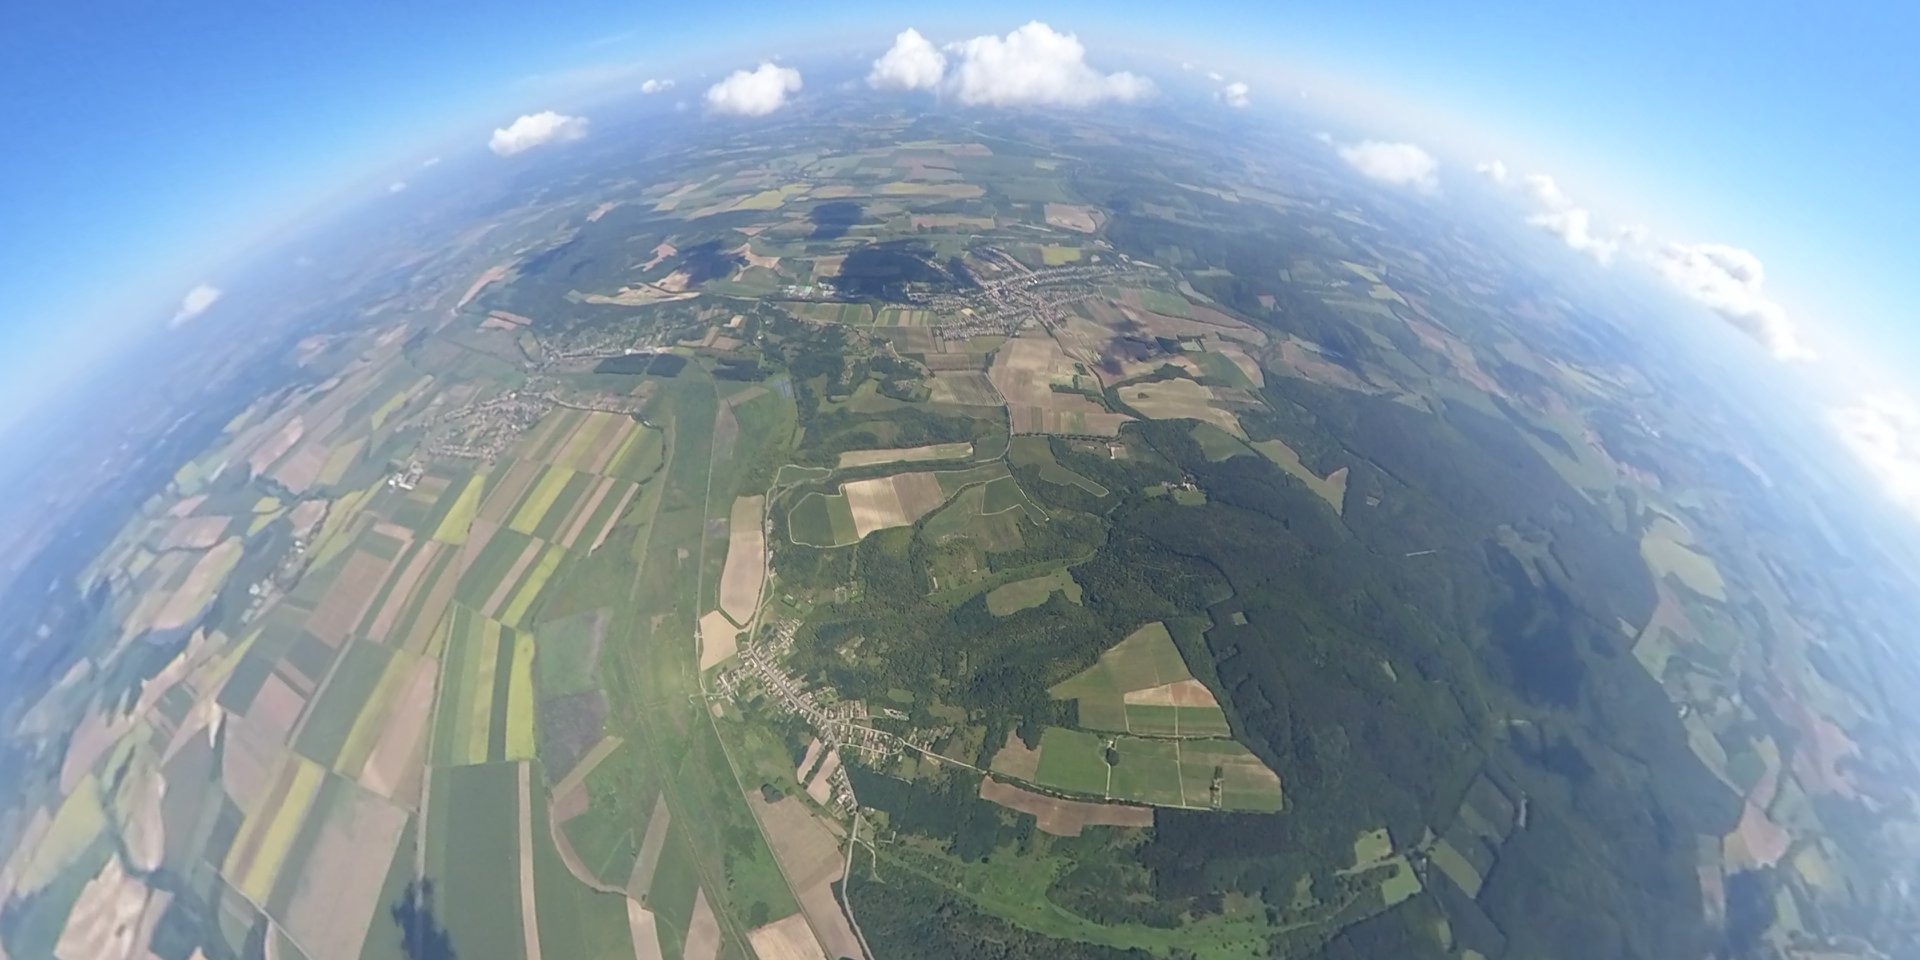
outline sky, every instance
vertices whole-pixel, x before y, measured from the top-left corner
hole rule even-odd
[[[555,110],[559,126],[588,90],[615,91],[673,78],[692,103],[731,70],[832,49],[886,51],[899,31],[913,26],[934,48],[975,37],[1002,37],[1033,19],[1077,35],[1105,77],[1121,63],[1151,83],[1217,82],[1219,109],[1310,108],[1340,117],[1343,149],[1408,188],[1478,166],[1507,173],[1499,182],[1523,222],[1614,267],[1666,278],[1684,295],[1759,332],[1785,372],[1834,410],[1836,427],[1920,513],[1920,407],[1901,385],[1920,379],[1920,334],[1907,293],[1920,197],[1912,173],[1919,142],[1920,4],[1612,0],[1483,0],[1472,5],[1383,0],[1329,3],[1104,2],[923,4],[841,3],[825,14],[786,3],[643,6],[628,2],[383,2],[162,4],[92,0],[14,10],[0,36],[0,301],[0,398],[11,404],[120,335],[217,309],[221,274],[235,254],[318,206],[371,199],[445,150],[484,149],[495,130],[541,134],[514,121]],[[784,103],[777,71],[738,89]],[[1405,178],[1411,149],[1434,163],[1426,181]],[[941,84],[982,62],[956,48]],[[974,53],[1045,56],[1007,43]],[[993,62],[968,77],[1019,65]]]

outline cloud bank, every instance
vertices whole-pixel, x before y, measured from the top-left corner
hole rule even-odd
[[[543,145],[576,141],[586,136],[589,122],[585,117],[570,116],[551,111],[544,111],[540,113],[521,116],[506,128],[496,128],[489,141],[489,147],[497,156],[512,156]]]
[[[671,79],[664,79],[648,78],[641,83],[640,90],[641,94],[650,95],[670,91],[675,85],[675,81]]]
[[[1828,419],[1842,442],[1867,469],[1892,501],[1920,517],[1920,405],[1911,397],[1901,393],[1883,392],[1865,395],[1854,405],[1829,411]]]
[[[866,82],[878,89],[933,91],[966,105],[1005,107],[1038,106],[1084,107],[1107,101],[1131,102],[1153,95],[1155,88],[1149,79],[1127,72],[1103,73],[1086,62],[1086,49],[1074,34],[1058,32],[1046,24],[1035,20],[1003,36],[983,35],[937,48],[913,28],[899,34],[887,52],[874,62]]]
[[[202,314],[223,296],[223,291],[216,287],[206,283],[200,283],[191,288],[184,296],[178,308],[169,321],[169,326],[178,327]]]
[[[1367,177],[1395,185],[1409,187],[1425,192],[1431,192],[1437,188],[1438,161],[1423,149],[1412,143],[1369,141],[1336,147],[1339,156],[1352,167]]]
[[[708,89],[704,97],[708,107],[716,113],[753,117],[771,114],[786,105],[789,95],[802,89],[802,77],[798,70],[764,62],[753,71],[738,70]]]
[[[1759,258],[1749,251],[1728,245],[1667,243],[1650,253],[1650,261],[1656,270],[1681,291],[1763,345],[1778,361],[1802,361],[1815,359],[1815,353],[1804,344],[1784,308],[1764,294],[1765,270]]]
[[[1525,179],[1526,190],[1539,208],[1527,218],[1527,222],[1560,238],[1570,249],[1590,255],[1603,264],[1610,264],[1619,249],[1619,239],[1596,236],[1591,211],[1576,205],[1566,196],[1552,177],[1542,174],[1534,174]],[[1502,165],[1497,183],[1504,181],[1505,171]]]

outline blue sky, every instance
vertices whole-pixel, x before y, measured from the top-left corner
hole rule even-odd
[[[1468,5],[1362,0],[1337,5],[1107,2],[1016,4],[987,0],[948,7],[849,2],[824,15],[801,16],[791,4],[677,5],[655,9],[614,2],[383,3],[335,0],[316,4],[90,2],[35,5],[0,30],[0,113],[11,130],[0,156],[0,343],[13,370],[57,370],[42,355],[62,343],[101,343],[98,332],[163,321],[191,286],[212,277],[231,252],[317,204],[364,196],[449,143],[481,145],[492,127],[567,98],[566,78],[631,70],[630,77],[749,65],[755,58],[865,43],[878,53],[897,30],[913,25],[938,42],[1007,30],[1036,17],[1083,37],[1094,61],[1150,57],[1183,60],[1248,81],[1256,106],[1283,100],[1336,110],[1369,135],[1418,142],[1453,166],[1498,157],[1518,173],[1549,172],[1572,203],[1613,227],[1644,224],[1660,240],[1721,243],[1751,251],[1767,265],[1766,289],[1827,359],[1812,379],[1845,379],[1864,354],[1894,384],[1920,370],[1920,336],[1905,290],[1920,193],[1911,180],[1919,134],[1920,4],[1847,2],[1816,11],[1803,3],[1491,1]]]

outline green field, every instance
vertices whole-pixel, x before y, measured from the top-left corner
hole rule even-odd
[[[1063,486],[1075,486],[1097,497],[1106,497],[1109,493],[1106,487],[1059,464],[1051,448],[1051,440],[1043,436],[1019,436],[1011,439],[1008,456],[1013,465],[1034,467],[1043,481]]]
[[[850,545],[858,540],[850,505],[844,495],[814,492],[806,495],[794,506],[789,517],[789,533],[796,544],[820,547],[833,547]]]
[[[1106,749],[1102,738],[1092,733],[1060,727],[1048,727],[1042,735],[1040,767],[1034,779],[1039,785],[1063,791],[1098,796],[1107,796],[1109,771],[1105,758]]]
[[[463,960],[524,960],[519,883],[517,765],[508,762],[450,768],[436,774],[434,809],[427,819],[427,875],[434,883],[433,911],[446,931],[455,954]]]
[[[367,641],[356,641],[349,644],[330,680],[310,708],[308,717],[294,745],[302,754],[325,766],[333,766],[360,714],[381,680],[392,657],[392,650],[383,645]]]
[[[988,592],[986,600],[989,611],[997,616],[1004,616],[1045,603],[1053,592],[1060,591],[1072,602],[1081,603],[1081,588],[1068,571],[1062,569],[1051,573],[1002,585]]]

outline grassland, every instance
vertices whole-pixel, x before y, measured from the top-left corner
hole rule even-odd
[[[1045,603],[1054,592],[1061,592],[1072,602],[1081,603],[1082,592],[1079,585],[1065,569],[1051,573],[1005,584],[987,592],[986,601],[989,611],[996,616],[1004,616]]]

